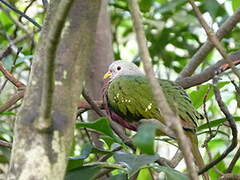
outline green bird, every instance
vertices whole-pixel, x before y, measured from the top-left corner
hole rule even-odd
[[[137,131],[140,119],[156,119],[165,124],[164,120],[159,109],[155,103],[153,93],[146,77],[136,65],[128,61],[123,60],[119,60],[112,63],[109,67],[108,72],[104,76],[103,100],[105,109],[108,115],[115,121],[124,127],[134,131]],[[204,167],[204,162],[198,148],[198,140],[195,133],[197,125],[196,122],[199,119],[203,119],[203,117],[194,107],[190,99],[183,88],[171,81],[159,79],[159,83],[170,107],[180,118],[182,126],[186,135],[189,139],[191,143],[191,149],[197,166],[200,169]],[[207,173],[203,175],[206,180],[209,180]]]

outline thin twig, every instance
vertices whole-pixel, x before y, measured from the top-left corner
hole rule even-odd
[[[191,59],[190,61],[184,68],[179,75],[178,79],[177,79],[178,81],[185,77],[192,75],[195,70],[203,61],[208,54],[213,48],[214,46],[209,39],[208,41],[204,43],[201,48],[197,51]],[[238,9],[237,9],[235,13],[224,22],[220,27],[216,33],[217,36],[220,40],[226,35],[233,30],[233,29],[240,20],[240,8]]]
[[[12,147],[12,144],[8,142],[1,140],[0,141],[0,146],[2,146],[10,148]]]
[[[91,99],[91,97],[90,97],[84,87],[82,93],[82,94],[86,101],[90,104],[93,109],[99,116],[103,117],[107,117],[107,115],[102,111],[100,109],[96,103],[96,102]]]
[[[20,91],[19,91],[11,97],[10,96],[9,100],[2,105],[0,107],[0,113],[5,111],[17,102],[22,99],[24,95],[24,91],[22,90]]]
[[[179,150],[177,150],[177,151],[171,160],[173,167],[174,169],[176,167],[183,158],[183,155],[181,151]]]
[[[228,167],[226,171],[227,173],[231,173],[237,161],[240,157],[240,147],[239,147],[233,158]]]
[[[211,128],[209,124],[210,123],[209,120],[206,108],[206,103],[209,92],[211,88],[211,87],[212,86],[208,87],[207,91],[204,96],[203,105],[204,115],[207,121],[208,128],[210,133],[210,136],[212,136],[212,132]]]
[[[36,0],[31,0],[31,1],[25,8],[23,12],[23,14],[26,14],[27,11],[32,5]],[[22,22],[22,17],[24,16],[20,16],[19,18],[19,22]]]
[[[20,21],[19,23],[19,20],[13,17],[9,12],[9,10],[2,7],[0,3],[0,7],[13,23],[17,25],[17,27],[18,27],[22,30],[30,37],[30,33],[29,29],[24,26]]]
[[[9,46],[5,49],[0,51],[0,61],[5,57],[9,55],[11,52],[11,46]]]
[[[25,84],[24,84],[13,76],[2,64],[0,61],[0,70],[7,79],[13,84],[17,87],[20,88],[25,87]]]
[[[212,131],[211,129],[211,134],[210,131],[208,131],[208,134],[210,134],[206,139],[205,140],[202,146],[202,147],[206,147],[209,141],[211,141],[215,136],[216,138],[216,136],[219,132],[219,128],[222,126],[220,125],[219,124],[216,130],[215,129],[213,134],[213,129]]]
[[[213,84],[215,96],[217,102],[219,107],[224,114],[226,118],[230,125],[232,132],[232,138],[230,146],[223,152],[221,156],[220,156],[216,159],[211,162],[199,171],[198,173],[201,174],[205,172],[209,169],[211,168],[225,158],[237,145],[237,134],[238,134],[235,122],[227,107],[222,100],[219,89],[216,86],[217,80],[218,82],[217,78],[214,78],[213,80]]]
[[[231,79],[231,82],[234,86],[236,91],[240,96],[240,87],[238,86],[237,85],[234,81],[234,80]],[[229,76],[229,78],[230,78],[230,77]]]
[[[183,158],[183,155],[181,151],[179,150],[177,150],[177,151],[172,159],[170,160],[160,157],[156,162],[161,166],[168,166],[172,168],[175,168]]]
[[[18,47],[17,53],[13,61],[12,68],[11,66],[10,74],[12,74],[15,69],[15,66],[18,56],[22,49],[22,47],[20,47],[19,49]],[[8,79],[6,79],[0,89],[0,95],[2,91],[3,90],[7,83]]]
[[[47,11],[48,5],[48,3],[49,5],[48,0],[42,0],[43,8],[44,6],[44,11]]]
[[[220,178],[218,179],[220,180],[239,180],[240,178],[240,174],[225,174]]]
[[[92,109],[92,106],[86,101],[80,101],[78,104],[78,109],[82,109],[87,110]],[[99,107],[99,109],[103,109],[103,101],[94,101],[97,107]]]
[[[41,25],[40,25],[35,21],[31,18],[17,9],[13,7],[9,4],[3,0],[0,0],[0,2],[1,2],[6,6],[21,16],[25,18],[40,29],[41,29]]]
[[[190,147],[189,142],[183,131],[180,121],[176,114],[171,110],[166,100],[163,92],[156,78],[155,78],[152,66],[150,55],[147,47],[147,43],[143,27],[139,6],[137,0],[128,0],[129,4],[131,13],[137,38],[140,56],[143,62],[145,71],[155,98],[157,104],[162,113],[161,113],[166,124],[173,129],[176,134],[179,145],[181,150],[182,150],[187,167],[190,179],[198,179],[198,178],[195,167],[194,168],[193,162],[194,162],[192,153]]]
[[[206,151],[208,155],[209,159],[209,161],[212,161],[212,155],[209,149],[208,144],[206,144],[205,149],[206,147]],[[223,174],[217,167],[214,166],[212,167],[215,172],[220,175],[224,175]]]
[[[29,37],[29,35],[27,34],[23,34],[23,35],[18,37],[15,39],[11,41],[10,42],[11,45],[14,45],[20,42]],[[30,33],[30,37],[32,38],[36,32],[37,33],[41,31],[38,29],[36,30],[35,30]]]
[[[230,59],[225,50],[218,39],[218,38],[210,27],[204,19],[199,9],[195,4],[193,0],[188,0],[196,14],[198,19],[205,31],[209,39],[214,45],[222,56],[224,60],[228,63],[232,70],[236,75],[239,79],[240,81],[240,73],[233,63]]]

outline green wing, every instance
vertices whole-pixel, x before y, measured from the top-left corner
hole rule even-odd
[[[138,121],[141,119],[148,119],[152,118],[157,119],[164,123],[160,112],[157,107],[156,103],[154,102],[152,93],[148,82],[144,76],[121,76],[116,79],[110,83],[108,90],[108,100],[109,104],[113,111],[114,111],[129,121]],[[202,116],[196,111],[187,95],[183,89],[170,81],[164,80],[158,80],[161,86],[169,104],[173,111],[174,111],[179,115],[182,120],[183,127],[192,129],[196,127],[195,121]]]

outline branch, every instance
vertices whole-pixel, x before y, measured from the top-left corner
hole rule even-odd
[[[11,97],[10,98],[9,100],[2,105],[0,107],[0,113],[4,112],[5,111],[9,108],[14,104],[16,103],[24,97],[24,90],[20,90],[22,91],[19,91]]]
[[[14,57],[12,65],[10,70],[10,74],[12,74],[15,69],[15,65],[20,52],[21,52],[22,48],[23,47],[21,47],[17,49],[17,52],[15,57]],[[5,87],[8,81],[8,79],[6,79],[3,84],[1,88],[0,89],[0,95],[2,91]]]
[[[25,87],[25,84],[24,84],[17,79],[3,66],[1,62],[0,63],[0,70],[7,79],[13,84],[17,87],[21,89],[23,87]]]
[[[86,101],[80,101],[78,105],[78,109],[83,109],[87,110],[92,109],[92,106]],[[101,109],[103,109],[103,101],[94,101],[97,107]],[[82,96],[85,96],[84,98],[86,99],[86,97],[85,95]]]
[[[193,86],[201,84],[213,78],[216,74],[217,71],[219,75],[220,74],[230,68],[229,67],[223,59],[221,59],[215,64],[210,66],[202,72],[198,74],[194,75],[190,77],[178,78],[175,82],[184,88],[189,88]],[[237,52],[230,54],[229,55],[230,58],[236,66],[237,65],[240,63],[240,51],[237,51]]]
[[[227,170],[226,171],[227,173],[231,173],[236,163],[240,156],[240,146],[233,158],[229,165]]]
[[[31,0],[30,2],[25,8],[23,12],[25,14],[26,14],[28,10],[33,4],[36,0]],[[22,22],[22,20],[23,16],[20,16],[19,19],[20,22]]]
[[[146,75],[150,83],[150,85],[154,95],[154,97],[163,117],[164,121],[169,127],[173,128],[173,129],[176,134],[179,145],[181,150],[182,150],[187,167],[190,179],[198,179],[198,177],[195,169],[193,163],[194,162],[192,153],[189,144],[189,142],[184,133],[181,125],[179,117],[171,110],[167,102],[163,92],[156,78],[155,78],[152,66],[150,55],[147,47],[147,43],[145,35],[141,18],[139,6],[137,2],[137,0],[129,0],[130,12],[131,12],[137,39],[139,50],[140,56],[143,62]]]
[[[28,28],[27,28],[20,22],[19,21],[19,20],[13,17],[12,16],[9,12],[9,10],[2,7],[0,3],[0,7],[13,23],[17,25],[17,27],[18,27],[22,30],[30,37],[30,33]]]
[[[25,18],[40,29],[41,29],[41,25],[40,25],[35,21],[31,18],[17,9],[13,7],[9,4],[3,0],[0,0],[0,2],[1,2],[6,6],[21,16]]]
[[[192,7],[195,12],[200,23],[204,29],[209,39],[214,45],[222,56],[226,62],[231,68],[234,73],[235,73],[239,80],[240,80],[240,73],[233,63],[230,59],[225,51],[225,50],[218,39],[218,38],[213,31],[209,26],[202,16],[202,15],[199,9],[195,4],[193,0],[188,0]]]
[[[224,114],[226,118],[230,125],[232,132],[232,140],[230,146],[223,152],[221,156],[214,160],[199,171],[198,173],[201,174],[205,172],[209,169],[211,168],[225,158],[237,145],[237,134],[238,134],[235,122],[233,118],[227,108],[227,107],[222,100],[219,89],[216,87],[217,79],[218,78],[214,78],[213,80],[213,84],[215,96],[217,102],[219,107]]]
[[[107,115],[102,111],[101,110],[98,105],[97,102],[92,100],[91,97],[90,97],[85,89],[86,88],[83,88],[82,93],[82,94],[85,99],[96,113],[101,117],[107,117]],[[79,102],[82,103],[79,105],[84,106],[87,105],[82,102]]]
[[[0,141],[0,146],[2,146],[10,148],[12,147],[12,144],[8,142],[1,140]]]
[[[29,34],[23,34],[23,35],[18,37],[15,39],[11,41],[10,42],[11,46],[12,45],[16,44],[29,37]],[[34,34],[40,32],[40,30],[38,29],[36,30],[35,30],[30,33],[30,37],[33,37]]]
[[[5,57],[9,55],[11,52],[11,46],[9,46],[5,49],[0,51],[0,61]]]
[[[161,166],[168,166],[172,168],[175,168],[179,163],[182,159],[183,157],[182,153],[179,149],[175,154],[173,158],[170,160],[160,157],[156,162]]]
[[[204,59],[213,48],[215,46],[211,43],[212,42],[208,40],[208,41],[204,43],[204,44],[194,55],[190,61],[185,67],[179,75],[178,79],[176,80],[179,80],[185,77],[192,75],[196,68],[202,63]],[[223,23],[220,27],[216,33],[217,37],[221,40],[223,37],[233,30],[233,29],[240,20],[240,7],[236,12]]]
[[[239,180],[240,178],[240,174],[225,174],[220,178],[218,179],[220,180]]]

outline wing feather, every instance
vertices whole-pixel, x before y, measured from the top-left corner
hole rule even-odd
[[[164,123],[161,115],[158,109],[156,104],[153,99],[153,95],[148,82],[144,76],[134,76],[121,76],[116,79],[110,83],[107,94],[108,98],[108,102],[111,109],[129,121],[138,121],[141,119],[147,119],[154,118],[159,120]],[[194,129],[196,126],[196,120],[201,118],[201,114],[199,114],[193,106],[191,102],[184,89],[170,81],[166,80],[158,80],[161,86],[169,104],[173,111],[175,111],[179,116],[181,118],[183,127],[189,129]]]

